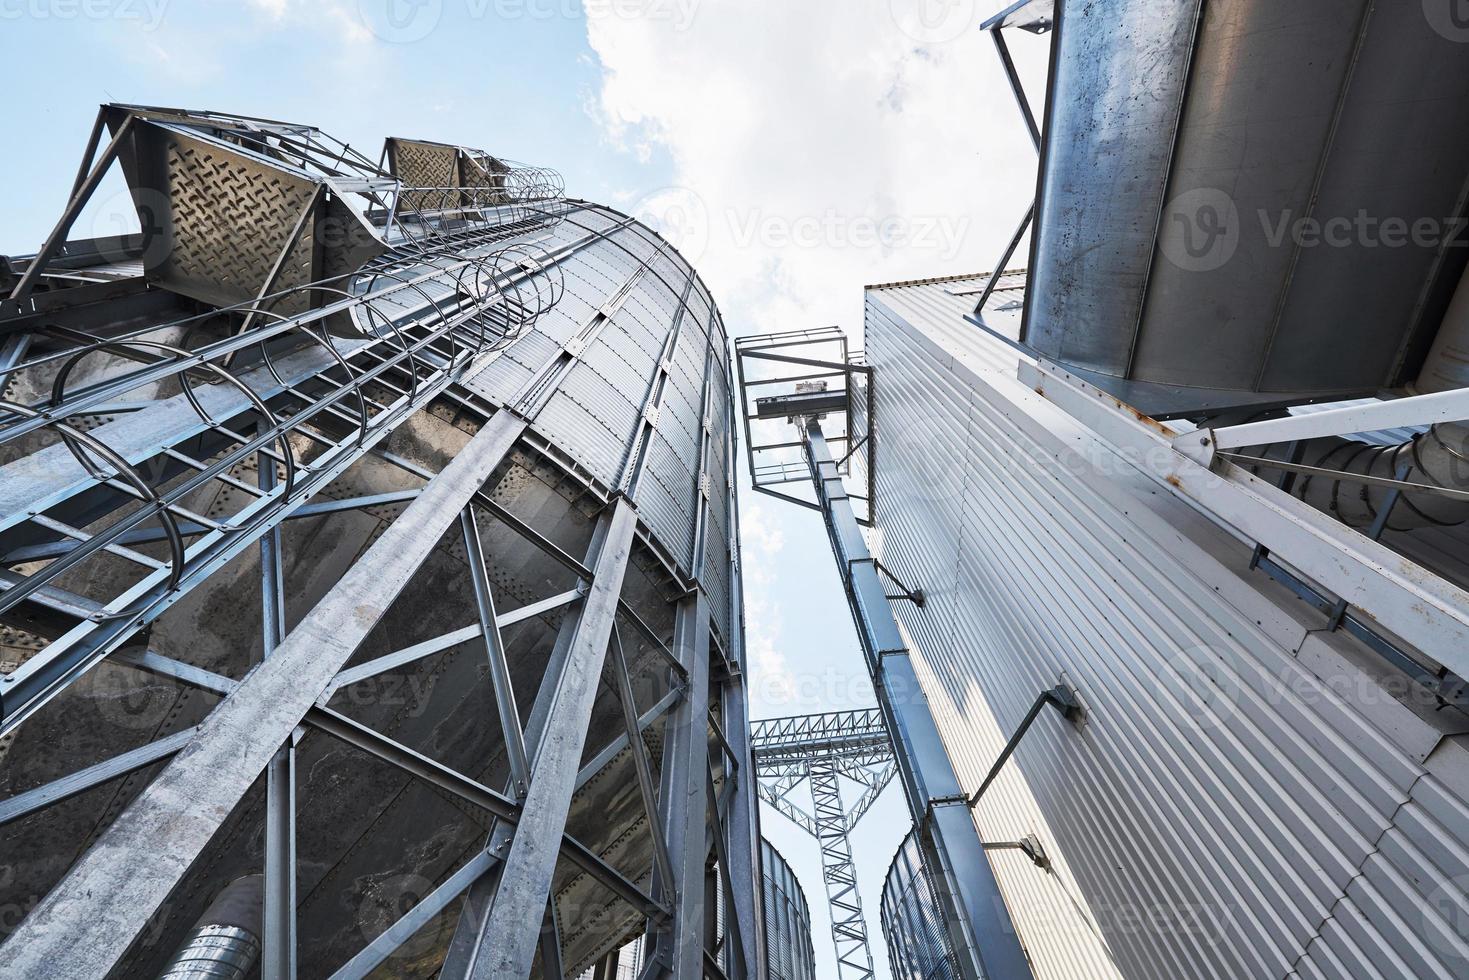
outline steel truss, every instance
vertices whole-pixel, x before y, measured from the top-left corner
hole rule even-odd
[[[563,860],[593,879],[644,922],[648,949],[643,978],[764,976],[755,868],[755,829],[739,635],[719,635],[699,572],[705,568],[710,471],[720,460],[707,420],[701,438],[692,576],[680,570],[640,524],[633,495],[643,474],[646,424],[631,447],[619,488],[584,487],[601,504],[589,550],[574,557],[492,498],[486,485],[515,453],[549,451],[531,429],[546,392],[611,316],[603,315],[549,357],[514,404],[496,409],[454,385],[495,356],[561,299],[560,264],[590,244],[646,234],[627,219],[554,248],[503,244],[589,207],[560,200],[559,179],[546,171],[507,176],[476,151],[459,151],[462,164],[495,176],[486,189],[403,187],[401,181],[311,128],[196,112],[128,109],[92,168],[104,125],[99,115],[71,205],[0,311],[0,371],[58,371],[51,398],[38,404],[0,403],[0,445],[50,435],[40,463],[0,488],[0,530],[6,543],[0,582],[0,613],[48,625],[50,644],[0,681],[0,733],[10,732],[103,661],[166,678],[218,701],[199,724],[0,801],[0,826],[161,762],[159,772],[0,947],[0,974],[95,978],[116,968],[259,780],[265,782],[262,977],[297,976],[296,749],[304,737],[327,736],[494,819],[484,846],[332,974],[337,980],[368,975],[433,919],[461,903],[442,977],[563,976],[552,877]],[[297,236],[292,234],[257,300],[170,322],[101,333],[36,324],[68,313],[68,289],[45,290],[72,223],[136,119],[216,128],[237,143],[343,179],[353,175],[395,233],[390,247],[356,274],[278,291],[274,280]],[[337,692],[475,639],[481,642],[500,733],[511,776],[504,787],[489,786],[327,706]],[[251,548],[259,552],[261,662],[237,681],[148,647],[146,629],[180,599]],[[299,623],[286,622],[281,528],[286,521],[392,504],[405,507]],[[348,667],[350,660],[456,523],[476,606],[477,623]],[[565,830],[573,795],[629,749],[655,857],[648,888]],[[484,522],[499,523],[577,577],[576,585],[500,611],[483,544]],[[438,471],[390,453],[383,441],[419,411],[451,401],[478,423],[474,436]],[[502,631],[549,612],[561,616],[554,651],[522,727]],[[672,638],[647,623],[622,594],[635,551],[662,566],[674,593]],[[319,495],[351,466],[369,458],[418,480],[415,489],[331,501]],[[136,566],[134,585],[102,595],[74,592],[64,573],[103,556]],[[666,694],[640,702],[622,640],[627,630],[653,651],[668,679]],[[622,730],[583,765],[593,704],[605,682],[619,706]],[[100,381],[68,385],[73,365],[99,351],[137,363]],[[190,510],[189,493],[220,484],[242,496],[234,514]],[[711,333],[704,366],[703,415],[733,409],[715,402],[712,381],[724,356]],[[128,283],[74,287],[78,304],[128,295]],[[668,376],[668,356],[646,399],[644,418],[655,424]],[[660,240],[617,296],[619,302],[667,246]],[[664,753],[656,774],[645,736],[661,725]],[[77,420],[116,413],[101,439]],[[333,327],[347,316],[375,331],[345,337]],[[707,868],[715,867],[722,896],[706,900]],[[675,349],[686,307],[680,305],[665,350]],[[281,302],[311,294],[303,310],[285,314]],[[165,327],[184,338],[172,346],[151,339]],[[136,549],[164,542],[164,560]],[[254,482],[233,475],[253,462]],[[169,384],[181,394],[148,398]]]
[[[896,773],[896,762],[887,730],[879,708],[859,711],[820,714],[761,721],[752,726],[751,738],[760,798],[797,823],[819,841],[839,978],[872,978],[874,967],[849,839],[850,832]],[[861,794],[849,811],[844,805],[841,784],[844,779],[863,786]],[[803,782],[808,784],[812,805],[808,812],[791,795]]]

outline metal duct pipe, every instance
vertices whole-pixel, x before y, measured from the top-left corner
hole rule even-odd
[[[1376,446],[1337,437],[1309,441],[1300,460],[1306,465],[1396,480],[1407,467],[1409,482],[1469,491],[1469,426],[1458,423],[1440,425],[1397,446]],[[1308,475],[1297,477],[1293,493],[1319,509],[1330,512],[1349,525],[1360,529],[1370,526],[1385,505],[1392,488],[1355,483],[1350,480]],[[1391,530],[1408,530],[1432,526],[1454,526],[1469,520],[1469,502],[1422,491],[1404,492],[1388,523]],[[1272,447],[1275,458],[1283,456],[1282,447]]]
[[[1047,358],[1079,370],[1138,409],[1251,404],[1257,394],[1339,397],[1407,383],[1404,355],[1432,335],[1439,314],[1426,297],[1451,292],[1455,233],[1397,234],[1398,226],[1448,228],[1456,223],[1469,149],[1469,45],[1453,42],[1416,3],[1375,3],[1368,0],[1116,0],[1058,4],[1023,340]]]
[[[1435,425],[1431,430],[1397,446],[1375,446],[1337,437],[1313,440],[1305,445],[1300,461],[1307,465],[1394,480],[1407,467],[1411,482],[1469,491],[1469,421]],[[1420,395],[1469,387],[1469,270],[1465,272],[1445,316],[1433,346],[1414,387]],[[1392,489],[1308,475],[1296,478],[1293,494],[1355,527],[1369,527],[1386,503]],[[1405,491],[1388,524],[1394,530],[1457,525],[1469,521],[1469,502],[1420,491]],[[1275,446],[1262,450],[1246,450],[1245,454],[1284,459],[1287,447]]]
[[[244,980],[256,964],[261,951],[264,875],[250,875],[235,880],[218,895],[195,925],[192,933],[160,975],[160,980]]]

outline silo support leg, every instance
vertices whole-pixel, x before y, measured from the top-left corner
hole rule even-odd
[[[757,796],[755,770],[749,744],[749,720],[742,673],[725,680],[721,690],[723,722],[737,768],[732,777],[735,787],[723,826],[727,844],[729,885],[733,894],[732,909],[747,975],[763,978],[760,962],[763,952],[763,920],[757,897],[760,893],[757,818],[755,811]]]
[[[673,904],[672,921],[656,926],[650,934],[652,948],[643,977],[697,978],[703,975],[704,927],[704,878],[706,858],[706,785],[709,747],[708,736],[710,631],[708,600],[701,589],[681,600],[675,614],[675,653],[688,673],[686,696],[666,724],[660,802],[662,823],[675,879],[670,882],[655,874],[654,899]]]
[[[526,427],[524,421],[503,413],[494,416],[427,486],[282,642],[204,721],[187,749],[179,753],[34,910],[0,950],[0,976],[40,976],[86,980],[108,974],[153,917],[337,674],[382,617],[464,507],[517,442]]]
[[[588,724],[610,640],[637,523],[636,512],[630,502],[621,497],[612,504],[611,523],[593,571],[591,588],[581,607],[575,636],[555,693],[542,740],[532,766],[528,790],[494,898],[484,920],[468,975],[476,980],[524,980],[531,972],[539,939],[540,928],[571,803]]]
[[[513,828],[504,821],[496,821],[489,834],[484,855],[492,860],[490,870],[474,879],[468,890],[439,975],[440,980],[458,980],[466,976],[478,944],[479,935],[499,883],[500,860],[509,846]],[[580,621],[579,615],[569,614],[564,616],[526,727],[527,754],[533,757],[543,735],[546,721]],[[588,565],[594,564],[605,540],[610,523],[610,515],[597,522],[585,560]],[[510,524],[535,545],[549,548],[529,526]],[[590,579],[580,577],[576,582],[577,603],[590,587]],[[578,787],[587,775],[585,771],[578,778]]]

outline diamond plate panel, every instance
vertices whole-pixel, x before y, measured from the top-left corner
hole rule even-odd
[[[314,178],[207,137],[159,124],[139,124],[125,165],[144,236],[143,262],[148,278],[171,291],[223,307],[255,299],[267,282],[277,259],[319,184]],[[349,209],[328,204],[308,223],[290,252],[272,291],[302,286],[332,272],[349,272],[383,247],[379,240]],[[279,300],[272,309],[281,313],[298,313],[310,304],[308,293]]]

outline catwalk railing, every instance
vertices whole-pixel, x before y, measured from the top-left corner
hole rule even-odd
[[[0,532],[32,542],[3,555],[5,564],[36,563],[27,575],[1,571],[0,616],[28,599],[83,621],[0,682],[0,732],[7,731],[184,592],[282,519],[461,375],[478,358],[509,343],[557,301],[564,287],[558,264],[578,243],[545,254],[514,244],[473,256],[456,244],[378,259],[362,272],[273,295],[263,301],[104,337],[68,329],[73,346],[24,361],[14,370],[54,373],[49,399],[29,405],[0,401],[0,448],[35,436],[54,438],[53,445],[8,464],[0,495]],[[139,577],[120,593],[79,596],[57,588],[59,577],[103,553],[132,565]],[[241,491],[243,506],[228,516],[207,517],[188,507],[188,498],[215,484]],[[78,366],[99,352],[142,365],[86,385],[69,383]],[[293,317],[273,311],[284,299],[309,293],[329,300]],[[270,486],[249,486],[230,472],[251,462],[258,471],[280,472]],[[130,546],[160,539],[169,546],[166,560],[149,557]],[[78,421],[121,411],[121,421],[88,433]],[[82,531],[73,512],[85,500],[92,531]],[[140,401],[169,385],[180,390],[173,397]],[[181,336],[177,345],[152,339],[163,331]],[[242,318],[241,332],[223,332],[220,325]]]

